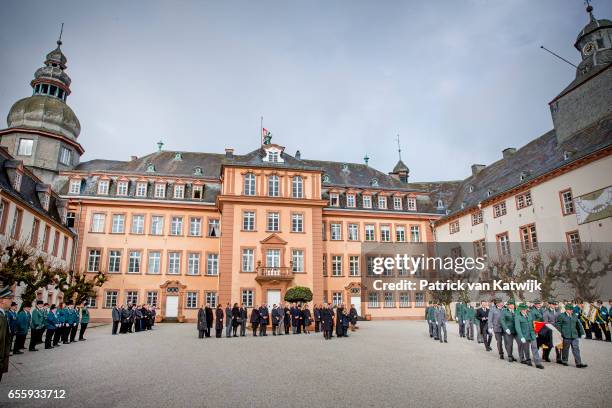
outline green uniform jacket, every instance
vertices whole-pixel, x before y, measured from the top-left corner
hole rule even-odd
[[[543,318],[542,309],[538,309],[534,307],[535,308],[530,309],[528,313],[533,321],[543,322]]]
[[[460,302],[456,303],[455,311],[455,315],[456,319],[461,320],[459,321],[464,320],[464,312],[465,306],[463,302]]]
[[[471,307],[465,307],[464,310],[463,320],[467,321],[465,322],[473,321],[475,318],[475,309]]]
[[[89,322],[89,312],[87,307],[83,307],[81,310],[81,323],[84,324],[88,324]]]
[[[502,311],[500,322],[503,331],[505,332],[509,329],[511,333],[512,334],[516,334],[515,319],[514,312],[513,312],[506,308],[505,307]]]
[[[585,334],[582,324],[579,320],[577,316],[573,314],[569,317],[566,312],[559,314],[555,325],[560,332],[563,338],[568,339],[575,339],[580,336]]]
[[[58,324],[62,324],[66,323],[66,309],[61,308],[63,309],[57,309],[57,320]]]
[[[35,329],[41,329],[45,327],[44,321],[45,323],[44,315],[43,311],[38,309],[39,308],[34,308],[31,314],[32,318],[32,327]]]
[[[532,318],[529,312],[524,316],[520,312],[515,315],[515,327],[518,339],[525,338],[526,341],[536,341],[536,334],[535,332]]]
[[[30,328],[31,320],[31,314],[25,311],[26,310],[22,310],[18,313],[17,320],[17,329],[16,334],[19,335],[27,335],[28,332]]]

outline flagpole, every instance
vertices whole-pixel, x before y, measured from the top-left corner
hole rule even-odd
[[[261,116],[260,119],[260,141],[262,147],[263,145],[263,116]]]

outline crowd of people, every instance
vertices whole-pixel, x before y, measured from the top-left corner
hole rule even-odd
[[[202,306],[198,311],[197,323],[198,337],[202,338],[211,337],[211,332],[214,326],[215,338],[222,338],[224,330],[226,338],[246,336],[247,326],[250,325],[253,337],[268,336],[268,328],[270,328],[273,336],[278,336],[292,334],[310,334],[310,328],[313,324],[315,333],[322,332],[326,340],[333,337],[334,328],[337,337],[348,337],[349,330],[355,330],[357,322],[358,313],[353,304],[350,308],[345,308],[344,305],[334,305],[330,304],[314,305],[312,312],[307,303],[273,304],[271,308],[264,304],[247,308],[241,304],[236,303],[232,305],[228,302],[225,307],[219,304],[214,309],[208,304]]]
[[[147,304],[135,305],[128,303],[126,306],[122,305],[119,306],[115,305],[112,309],[112,334],[115,335],[119,332],[121,334],[151,330],[155,324],[156,312],[156,308]]]
[[[44,349],[52,349],[58,347],[62,344],[68,344],[79,341],[85,341],[84,335],[89,323],[89,311],[86,301],[77,306],[70,300],[58,305],[45,303],[39,299],[33,308],[30,304],[23,303],[18,309],[18,304],[13,301],[13,291],[9,288],[4,288],[0,292],[0,380],[3,372],[7,372],[10,353],[14,355],[23,354],[26,346],[27,335],[31,334],[27,350],[34,353],[39,350],[37,346],[44,343]]]
[[[487,301],[481,301],[478,308],[474,303],[458,302],[455,308],[455,319],[458,323],[459,337],[483,343],[486,351],[492,351],[491,343],[494,337],[500,359],[510,362],[519,361],[523,364],[543,369],[542,361],[551,362],[550,355],[554,349],[557,363],[567,367],[570,348],[577,368],[587,368],[581,359],[579,339],[593,339],[610,342],[612,325],[612,299],[606,307],[601,300],[591,303],[579,301],[569,302],[564,301],[560,303],[553,299],[543,303],[539,300],[517,304],[512,298],[506,302],[495,298],[492,308]],[[430,302],[425,313],[431,339],[447,343],[447,312],[444,305]],[[514,357],[513,349],[516,342],[518,359]]]

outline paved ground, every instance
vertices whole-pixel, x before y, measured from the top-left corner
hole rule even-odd
[[[0,385],[0,406],[125,407],[180,407],[187,406],[210,407],[323,407],[332,406],[463,407],[611,407],[612,343],[581,341],[584,359],[590,366],[584,370],[549,363],[544,370],[499,360],[495,352],[486,353],[481,345],[458,338],[454,323],[449,326],[449,344],[442,344],[429,340],[424,322],[383,321],[361,323],[361,329],[348,338],[324,341],[319,334],[261,338],[215,339],[198,340],[193,324],[158,324],[152,332],[112,336],[107,325],[88,330],[88,341],[13,357],[10,369]],[[8,401],[7,395],[10,389],[66,389],[66,400]]]

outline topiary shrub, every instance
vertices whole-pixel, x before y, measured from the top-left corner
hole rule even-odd
[[[288,289],[284,296],[284,300],[288,302],[308,302],[312,301],[313,297],[312,290],[307,287],[297,286]]]

